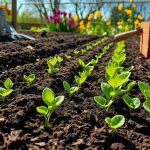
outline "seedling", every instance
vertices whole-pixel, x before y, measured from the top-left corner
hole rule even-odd
[[[13,83],[10,78],[7,78],[4,83],[4,87],[6,88],[0,87],[0,96],[2,97],[2,101],[5,102],[6,97],[10,95],[12,93],[13,89],[10,89],[13,87]]]
[[[48,73],[52,75],[56,74],[59,70],[59,69],[55,67],[58,61],[58,59],[59,59],[60,62],[61,58],[58,58],[55,57],[47,61],[48,67]]]
[[[28,86],[31,86],[33,82],[35,79],[35,74],[31,74],[28,76],[24,75],[24,79],[26,80]]]
[[[142,82],[138,82],[138,84],[139,88],[145,97],[146,100],[143,104],[144,109],[148,112],[150,113],[150,86],[149,85]]]
[[[57,56],[57,62],[60,63],[63,61],[63,58],[59,56]]]
[[[81,49],[81,53],[84,54],[86,51],[87,50]]]
[[[76,92],[77,92],[79,88],[75,86],[73,87],[71,87],[69,83],[65,81],[63,81],[63,85],[68,94],[69,94],[69,98]]]
[[[75,80],[78,85],[78,88],[80,88],[82,84],[86,81],[87,77],[86,75],[81,75],[83,76],[78,77],[80,76],[75,76]]]
[[[130,112],[133,110],[131,109],[136,109],[140,107],[140,100],[137,98],[131,98],[130,96],[126,95],[125,96],[124,94],[123,99],[126,105],[130,108]]]
[[[74,50],[74,55],[77,57],[80,52],[78,50]]]
[[[13,87],[13,83],[11,79],[9,78],[7,78],[4,83],[4,87],[7,89],[11,89]]]
[[[49,64],[48,72],[50,75],[54,75],[54,74],[58,73],[59,69],[54,67],[54,66]]]
[[[58,59],[55,57],[47,61],[48,67],[52,65],[53,66],[55,66],[57,63]]]
[[[112,131],[111,133],[113,137],[115,130],[116,132],[116,128],[117,129],[124,125],[125,121],[125,117],[122,115],[117,115],[113,117],[112,118],[108,117],[105,118],[105,122],[108,124]]]
[[[44,118],[45,119],[45,123],[44,124],[46,128],[48,124],[48,123],[53,112],[59,107],[60,107],[60,106],[64,100],[64,96],[59,96],[55,97],[55,95],[53,91],[49,88],[45,88],[42,93],[42,97],[43,101],[47,106],[40,106],[36,108],[37,112],[41,114]]]
[[[70,59],[73,58],[69,55],[65,54],[65,57],[66,59]]]

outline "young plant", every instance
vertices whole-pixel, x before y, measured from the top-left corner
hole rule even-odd
[[[76,92],[77,92],[79,88],[75,86],[73,87],[71,87],[69,83],[65,81],[63,81],[63,85],[67,93],[69,94],[69,98]]]
[[[44,118],[45,120],[45,124],[44,122],[45,127],[47,126],[51,116],[54,111],[59,107],[60,107],[60,106],[64,100],[64,96],[59,96],[55,97],[55,95],[53,91],[49,88],[45,88],[42,93],[42,97],[43,101],[47,106],[40,106],[36,108],[37,112],[41,114]]]
[[[87,50],[81,49],[81,54],[84,54],[86,51]]]
[[[136,109],[140,107],[140,100],[137,98],[131,98],[130,96],[126,95],[125,96],[124,94],[123,99],[126,105],[130,108],[130,112],[134,109]]]
[[[9,78],[7,78],[4,83],[4,87],[7,89],[11,89],[13,87],[13,83],[11,79]]]
[[[109,117],[107,117],[105,118],[105,122],[108,124],[112,131],[111,134],[114,135],[114,133],[116,130],[117,129],[124,125],[125,121],[125,117],[122,115],[115,115],[115,116],[111,118]]]
[[[69,55],[65,54],[65,57],[66,59],[70,59],[73,58]]]
[[[63,58],[59,56],[57,56],[57,62],[60,63],[63,61]]]
[[[24,77],[25,81],[26,80],[28,86],[31,86],[33,82],[35,79],[35,74],[31,74],[27,76],[25,74]]]
[[[56,74],[59,70],[59,69],[55,67],[58,61],[58,58],[56,57],[53,58],[47,61],[48,67],[48,73],[52,75]]]
[[[80,52],[78,50],[74,50],[74,55],[77,57]]]
[[[78,85],[78,88],[80,88],[82,84],[86,81],[87,77],[88,76],[84,74],[84,75],[79,76],[75,76],[75,80]]]
[[[143,94],[146,100],[143,104],[144,109],[148,112],[150,113],[150,86],[147,84],[143,82],[138,82],[138,85],[140,90]]]
[[[3,102],[5,102],[6,97],[10,95],[13,91],[13,89],[10,89],[13,87],[13,83],[10,78],[7,78],[4,83],[4,87],[6,88],[0,87],[0,95],[2,99]]]

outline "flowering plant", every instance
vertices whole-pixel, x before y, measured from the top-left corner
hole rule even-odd
[[[7,0],[3,0],[1,4],[0,2],[0,9],[5,10],[9,16],[10,15],[12,14],[11,10],[7,7]]]
[[[79,24],[76,23],[73,18],[71,13],[68,13],[64,11],[56,10],[56,12],[48,18],[48,24],[46,25],[46,29],[44,30],[49,31],[68,32],[78,32],[78,30]]]

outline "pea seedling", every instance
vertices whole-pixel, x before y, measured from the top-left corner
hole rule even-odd
[[[69,98],[76,92],[77,92],[79,88],[75,86],[73,87],[71,87],[69,83],[65,81],[63,81],[63,85],[68,94],[69,94]]]
[[[4,87],[6,88],[0,87],[0,96],[2,97],[2,101],[5,102],[6,97],[10,95],[12,93],[13,89],[10,89],[13,87],[13,83],[11,79],[9,78],[7,78],[4,83]]]
[[[136,109],[140,107],[140,100],[137,98],[131,98],[130,96],[126,95],[125,96],[124,94],[123,99],[126,105],[130,108],[130,112],[133,110],[131,109]]]
[[[64,96],[59,96],[55,97],[55,95],[53,91],[49,88],[45,88],[42,93],[42,97],[43,101],[47,106],[40,106],[36,108],[37,112],[43,116],[45,120],[45,124],[44,122],[45,127],[47,126],[51,116],[54,111],[59,107],[60,107],[60,106],[64,100]]]
[[[146,100],[143,104],[144,109],[148,112],[150,113],[150,86],[147,84],[143,82],[138,82],[138,85],[140,90],[144,96]]]
[[[35,79],[35,74],[31,74],[27,76],[25,74],[24,77],[25,81],[26,80],[28,86],[31,86],[33,82]]]
[[[124,125],[125,121],[125,117],[122,115],[115,115],[114,117],[110,118],[111,117],[107,117],[106,116],[105,121],[109,126],[111,128],[112,132],[111,133],[113,137],[114,133],[116,130],[117,129]]]

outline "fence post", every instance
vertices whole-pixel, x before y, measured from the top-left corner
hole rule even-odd
[[[12,0],[12,25],[16,30],[17,26],[17,0]]]

